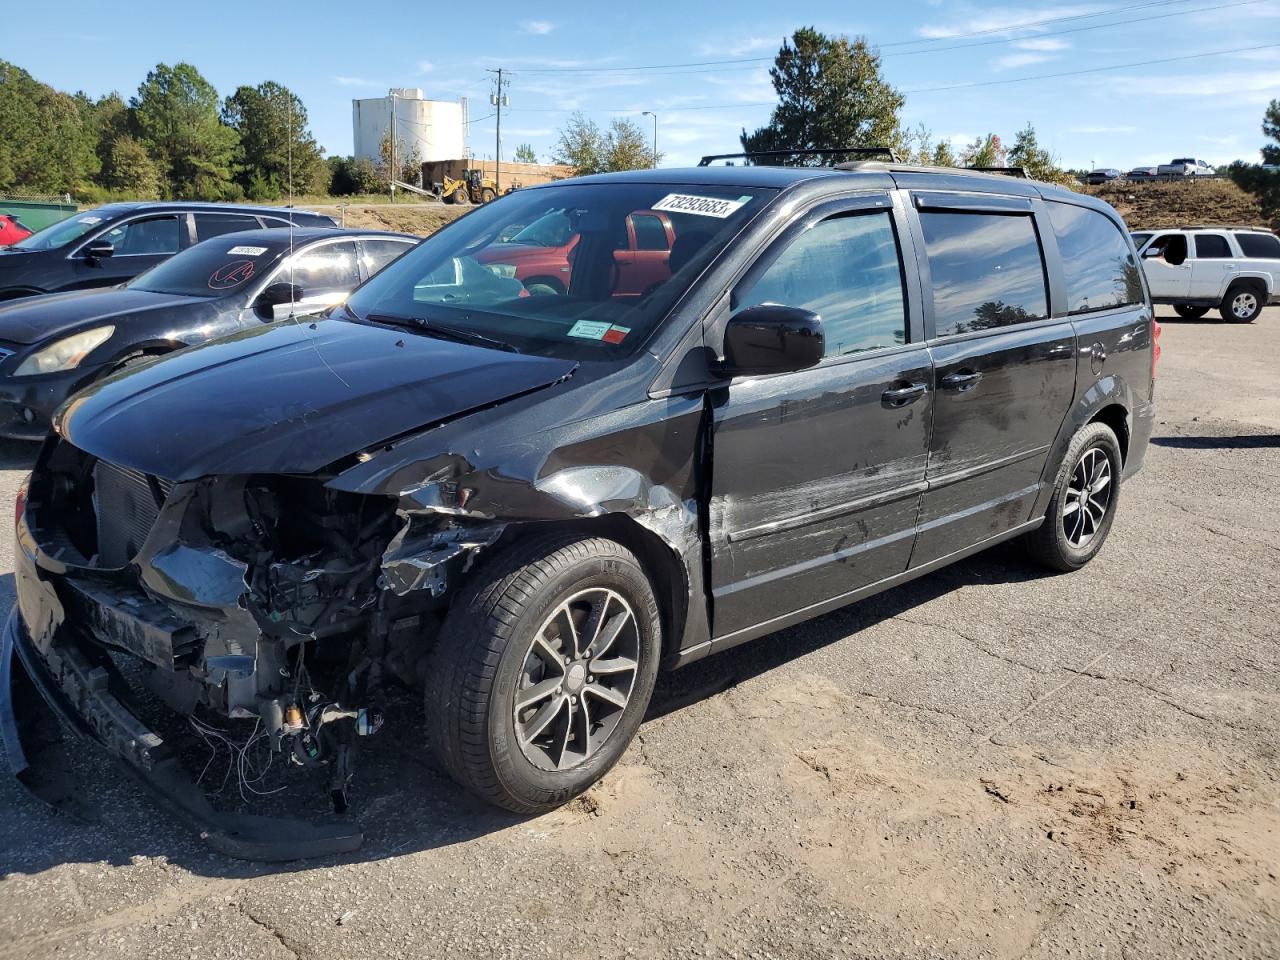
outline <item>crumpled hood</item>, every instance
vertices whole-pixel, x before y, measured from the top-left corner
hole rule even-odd
[[[0,341],[26,345],[68,334],[80,329],[126,315],[131,316],[194,302],[201,302],[199,298],[187,297],[125,289],[100,289],[49,294],[0,303]]]
[[[309,473],[376,443],[557,382],[570,374],[577,365],[572,361],[515,354],[429,338],[408,330],[387,329],[326,318],[313,324],[282,322],[202,345],[100,381],[68,402],[55,419],[55,429],[75,446],[105,460],[178,482],[216,474]]]

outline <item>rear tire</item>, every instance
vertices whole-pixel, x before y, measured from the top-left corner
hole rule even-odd
[[[1220,307],[1220,313],[1225,321],[1237,323],[1250,323],[1254,321],[1263,308],[1266,298],[1265,289],[1253,283],[1237,283],[1229,289]]]
[[[1084,566],[1100,551],[1111,529],[1119,499],[1122,458],[1116,434],[1106,424],[1095,422],[1085,426],[1073,437],[1055,479],[1054,491],[1041,526],[1025,536],[1024,542],[1032,559],[1052,570],[1070,572]]]
[[[640,563],[625,547],[612,540],[551,533],[521,541],[474,573],[454,601],[429,659],[426,688],[426,728],[431,748],[442,767],[465,789],[486,801],[519,813],[536,814],[556,807],[587,790],[616,764],[638,729],[654,687],[661,644],[659,613],[652,588]]]
[[[1174,311],[1184,320],[1197,320],[1205,316],[1210,308],[1206,306],[1202,306],[1187,304],[1174,304]]]

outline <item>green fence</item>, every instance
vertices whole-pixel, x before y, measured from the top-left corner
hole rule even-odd
[[[28,229],[36,231],[66,218],[77,212],[78,206],[67,197],[0,194],[0,214],[11,214],[19,218]]]

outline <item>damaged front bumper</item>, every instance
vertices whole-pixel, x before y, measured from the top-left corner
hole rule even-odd
[[[59,720],[80,737],[100,743],[163,804],[213,849],[230,857],[267,861],[280,861],[332,855],[355,850],[364,836],[353,824],[342,822],[321,823],[218,811],[212,806],[161,737],[139,721],[121,692],[126,686],[109,659],[61,631],[43,653],[34,644],[19,612],[14,610],[6,622],[0,645],[0,730],[9,767],[26,788],[49,805],[84,819],[97,820],[97,810],[76,788]]]
[[[0,728],[11,769],[33,793],[56,807],[91,817],[93,807],[73,789],[59,723],[105,747],[211,846],[232,856],[268,860],[328,855],[354,849],[362,841],[360,830],[343,821],[314,823],[219,812],[183,768],[180,751],[196,742],[167,723],[184,717],[209,744],[201,717],[253,725],[249,738],[292,767],[326,767],[335,813],[343,813],[359,738],[378,731],[385,679],[412,673],[443,605],[445,575],[497,535],[491,531],[436,531],[397,516],[394,501],[327,493],[317,481],[264,479],[218,478],[162,487],[157,479],[137,473],[123,487],[119,469],[94,463],[56,439],[43,450],[16,524],[15,570],[17,606],[5,629],[0,668]]]

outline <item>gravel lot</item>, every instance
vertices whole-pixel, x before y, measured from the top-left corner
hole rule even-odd
[[[103,822],[87,827],[52,814],[0,777],[0,957],[165,957],[782,957],[1275,957],[1280,943],[1280,625],[1280,399],[1274,367],[1280,352],[1280,308],[1246,327],[1165,317],[1159,420],[1144,472],[1124,487],[1119,517],[1103,555],[1083,572],[1044,577],[1004,547],[849,609],[664,677],[650,718],[618,769],[580,801],[545,817],[521,820],[474,804],[420,760],[415,728],[384,729],[358,772],[356,810],[369,835],[364,849],[336,861],[265,867],[216,857],[149,803],[108,763],[86,748],[81,770],[102,798]],[[6,510],[33,450],[0,445],[0,497]],[[11,541],[0,537],[0,605],[12,603]],[[310,812],[318,799],[295,788],[275,801]]]

